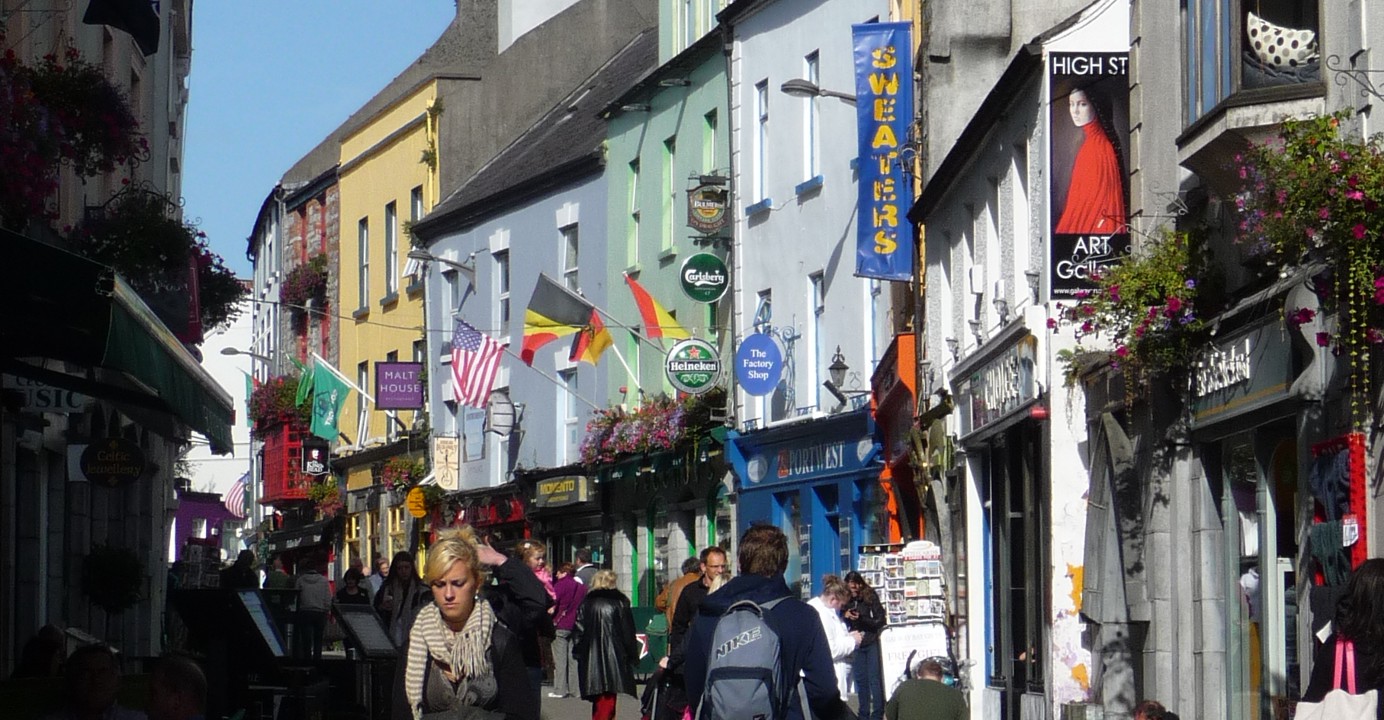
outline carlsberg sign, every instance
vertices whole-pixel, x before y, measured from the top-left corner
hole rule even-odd
[[[698,253],[687,258],[682,265],[680,280],[682,288],[687,296],[695,301],[705,303],[717,302],[724,295],[729,285],[729,274],[725,263],[714,255],[707,253]]]

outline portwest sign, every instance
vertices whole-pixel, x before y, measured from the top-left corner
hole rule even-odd
[[[719,258],[709,253],[697,253],[687,258],[682,265],[680,279],[682,288],[685,294],[694,301],[705,303],[716,302],[722,298],[729,286],[729,272],[724,262]]]
[[[587,476],[570,476],[537,481],[534,505],[540,508],[562,507],[585,502],[589,499],[591,482]]]
[[[966,436],[1008,416],[1036,397],[1035,369],[1036,339],[1033,335],[1026,335],[972,372],[958,384],[958,395],[961,412],[961,436]]]
[[[688,191],[688,226],[705,234],[717,233],[726,226],[728,219],[728,191],[724,185],[718,184],[706,183]]]
[[[769,394],[778,386],[783,370],[782,354],[776,341],[766,333],[755,333],[745,337],[737,351],[735,361],[736,376],[742,389],[747,393],[754,396],[761,396]]]
[[[94,442],[83,452],[79,462],[80,471],[89,481],[111,488],[127,486],[135,482],[145,471],[145,457],[138,444],[123,438],[116,437],[102,439]]]
[[[689,339],[680,342],[671,349],[666,357],[665,366],[666,374],[671,384],[678,390],[692,394],[700,394],[712,388],[720,377],[721,363],[716,348],[706,341],[695,339]]]

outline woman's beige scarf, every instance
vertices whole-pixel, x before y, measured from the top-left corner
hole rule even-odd
[[[478,598],[474,608],[462,629],[454,632],[446,625],[436,604],[430,603],[420,610],[411,630],[406,669],[406,693],[415,718],[420,718],[427,663],[434,660],[450,668],[452,679],[480,677],[491,673],[487,656],[496,619],[493,609],[483,598]]]

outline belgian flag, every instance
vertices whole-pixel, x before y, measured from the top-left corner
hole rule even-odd
[[[532,365],[534,354],[541,347],[560,338],[578,333],[591,326],[596,313],[594,306],[583,298],[569,290],[545,274],[541,273],[525,313],[523,344],[521,350],[521,358],[527,364]],[[573,358],[578,350],[574,347]]]

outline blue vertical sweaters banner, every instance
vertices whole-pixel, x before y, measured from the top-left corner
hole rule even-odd
[[[895,281],[912,281],[915,252],[907,217],[912,201],[912,188],[899,157],[913,116],[913,93],[910,27],[909,23],[868,23],[852,25],[858,117],[859,189],[856,276]]]

